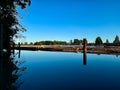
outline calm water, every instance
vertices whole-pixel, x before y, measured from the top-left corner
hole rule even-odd
[[[69,52],[71,53],[63,52],[56,52],[38,51],[21,51],[21,57],[19,58],[16,57],[17,60],[22,60],[26,62],[21,65],[27,68],[19,78],[17,81],[17,83],[23,82],[22,83],[18,89],[19,90],[120,90],[120,59],[119,55],[117,58],[115,55],[103,55],[91,54],[87,54],[86,61],[83,60],[83,54],[81,53],[75,53]]]

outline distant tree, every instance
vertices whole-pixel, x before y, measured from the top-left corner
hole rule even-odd
[[[33,42],[30,42],[29,45],[33,45]]]
[[[45,43],[43,44],[48,45],[52,45],[52,41],[44,41]]]
[[[34,45],[66,45],[68,43],[65,41],[58,41],[54,40],[56,41],[43,41],[35,42]]]
[[[83,44],[83,40],[79,40],[79,44]]]
[[[89,46],[94,46],[96,44],[94,43],[88,43]]]
[[[70,45],[74,44],[73,43],[72,39],[71,41],[70,39]]]
[[[110,40],[106,39],[105,45],[109,45],[109,41]]]
[[[102,45],[103,43],[102,39],[100,38],[102,37],[97,37],[95,41],[95,45]]]
[[[24,45],[22,41],[20,44],[23,45]]]
[[[109,40],[107,38],[106,40],[106,44],[109,44]]]
[[[25,41],[24,45],[28,45],[27,41],[26,43]]]
[[[73,41],[74,45],[79,45],[80,43],[79,39],[74,39],[74,43]]]
[[[55,41],[57,40],[50,42],[54,44],[52,45],[66,45],[66,41]]]
[[[39,42],[35,42],[34,45],[38,45]]]
[[[119,36],[117,34],[114,41],[113,40],[113,45],[120,45],[120,43]]]

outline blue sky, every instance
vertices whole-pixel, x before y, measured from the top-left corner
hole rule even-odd
[[[22,20],[20,20],[20,22],[27,30],[28,31],[22,34],[27,37],[23,40],[22,38],[21,41],[25,41],[29,42],[32,41],[51,40],[63,40],[68,41],[72,39],[76,38],[80,39],[87,38],[89,42],[94,42],[96,37],[98,36],[102,36],[101,37],[104,42],[107,39],[112,42],[114,39],[116,35],[120,36],[120,1],[118,0],[32,0],[32,5],[24,10],[17,10],[21,13],[19,14],[25,18]]]

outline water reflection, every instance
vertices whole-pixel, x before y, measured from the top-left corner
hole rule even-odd
[[[21,51],[21,58],[25,58],[24,59],[26,62],[26,66],[29,68],[25,74],[24,72],[24,76],[19,79],[18,81],[24,80],[26,82],[20,86],[19,90],[67,90],[112,90],[120,89],[120,71],[119,69],[120,65],[120,61],[115,61],[120,59],[120,57],[118,58],[112,55],[102,55],[102,54],[98,56],[97,54],[82,53],[77,54],[73,53],[66,53],[62,52],[56,53],[57,52],[38,51]],[[89,67],[87,66],[88,62],[87,60],[89,60]],[[82,54],[82,59],[81,57]],[[81,65],[82,63],[82,67]]]
[[[116,54],[116,58],[117,57],[120,55]]]
[[[0,79],[1,77],[0,84],[0,90],[17,90],[23,82],[16,83],[18,78],[22,75],[22,72],[26,70],[26,67],[20,67],[23,62],[16,60],[15,61],[15,57],[13,53],[12,55],[11,52],[9,54],[8,52],[6,53],[6,52],[2,54],[4,55],[0,55]]]
[[[83,52],[83,65],[87,65],[87,53],[85,52]]]
[[[18,58],[20,58],[21,52],[21,50],[19,50],[18,53]]]

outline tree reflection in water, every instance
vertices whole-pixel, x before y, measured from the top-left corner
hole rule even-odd
[[[8,53],[3,53],[3,55],[0,55],[0,79],[1,77],[0,84],[0,90],[17,90],[23,82],[19,82],[18,84],[16,83],[18,78],[22,75],[22,72],[26,70],[26,67],[21,67],[20,64],[21,66],[24,62],[17,60],[15,60],[15,55],[7,52]]]

